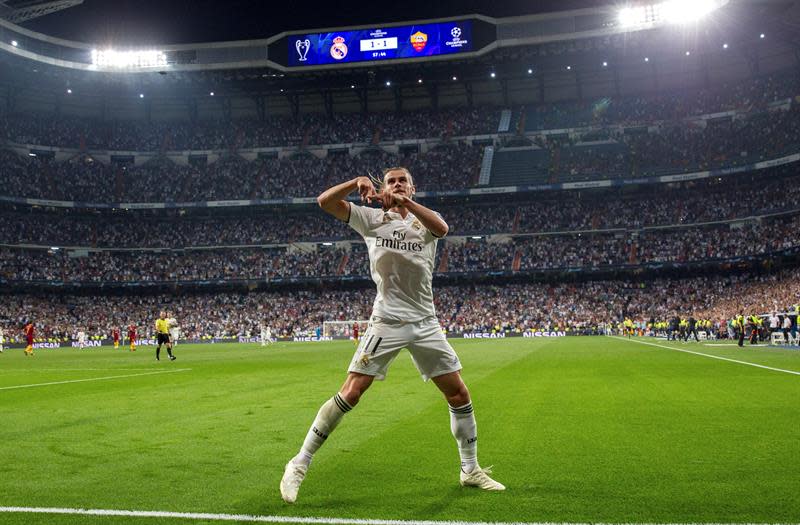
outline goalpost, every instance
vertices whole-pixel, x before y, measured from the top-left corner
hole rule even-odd
[[[323,321],[323,336],[330,337],[342,336],[347,337],[352,337],[353,326],[357,323],[359,331],[359,336],[363,335],[367,328],[369,321],[367,320],[348,320],[344,321]]]

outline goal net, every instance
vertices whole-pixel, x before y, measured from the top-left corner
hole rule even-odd
[[[358,324],[359,336],[363,335],[367,328],[369,321],[367,320],[348,320],[346,321],[324,321],[323,326],[323,336],[330,337],[353,337],[353,326]]]

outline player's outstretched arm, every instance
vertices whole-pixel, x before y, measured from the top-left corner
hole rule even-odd
[[[374,201],[380,202],[380,197],[376,192],[372,183],[368,177],[358,177],[351,180],[332,187],[328,189],[318,196],[317,200],[320,207],[328,213],[343,221],[348,221],[350,210],[349,208],[350,204],[344,199],[356,189],[360,193],[362,202],[370,203]]]

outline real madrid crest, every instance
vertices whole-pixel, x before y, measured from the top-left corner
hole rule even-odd
[[[333,43],[330,50],[330,53],[333,59],[337,60],[341,60],[346,57],[348,52],[348,48],[345,43],[345,39],[341,36],[338,36],[333,39]]]
[[[416,230],[420,230],[422,229],[422,225],[419,219],[415,218],[411,225],[412,228]]]
[[[391,218],[388,214],[389,213],[384,213],[383,215],[382,224],[386,224],[390,223],[392,219]]]

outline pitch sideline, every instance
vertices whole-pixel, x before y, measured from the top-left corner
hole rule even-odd
[[[76,383],[86,382],[99,381],[123,378],[136,377],[152,375],[191,371],[188,367],[184,369],[180,369],[156,371],[134,374],[129,374],[112,376],[108,376],[96,378],[89,378],[41,383],[0,387],[0,391],[4,390],[8,390],[28,388]]]
[[[800,376],[800,371],[789,370],[748,362],[700,352],[654,343],[650,342],[624,338],[619,336],[609,336],[615,339],[647,345],[687,353],[706,357],[740,364],[790,374]]]
[[[421,520],[356,519],[340,518],[326,518],[233,514],[200,513],[159,511],[144,511],[100,509],[59,508],[39,507],[0,507],[0,513],[17,513],[63,515],[103,516],[114,517],[161,518],[205,520],[209,521],[250,522],[289,524],[334,525],[590,525],[586,523],[526,522],[484,522]],[[691,524],[662,524],[666,525],[693,525]],[[634,525],[621,523],[613,525]],[[607,525],[600,523],[594,523],[593,525]]]

